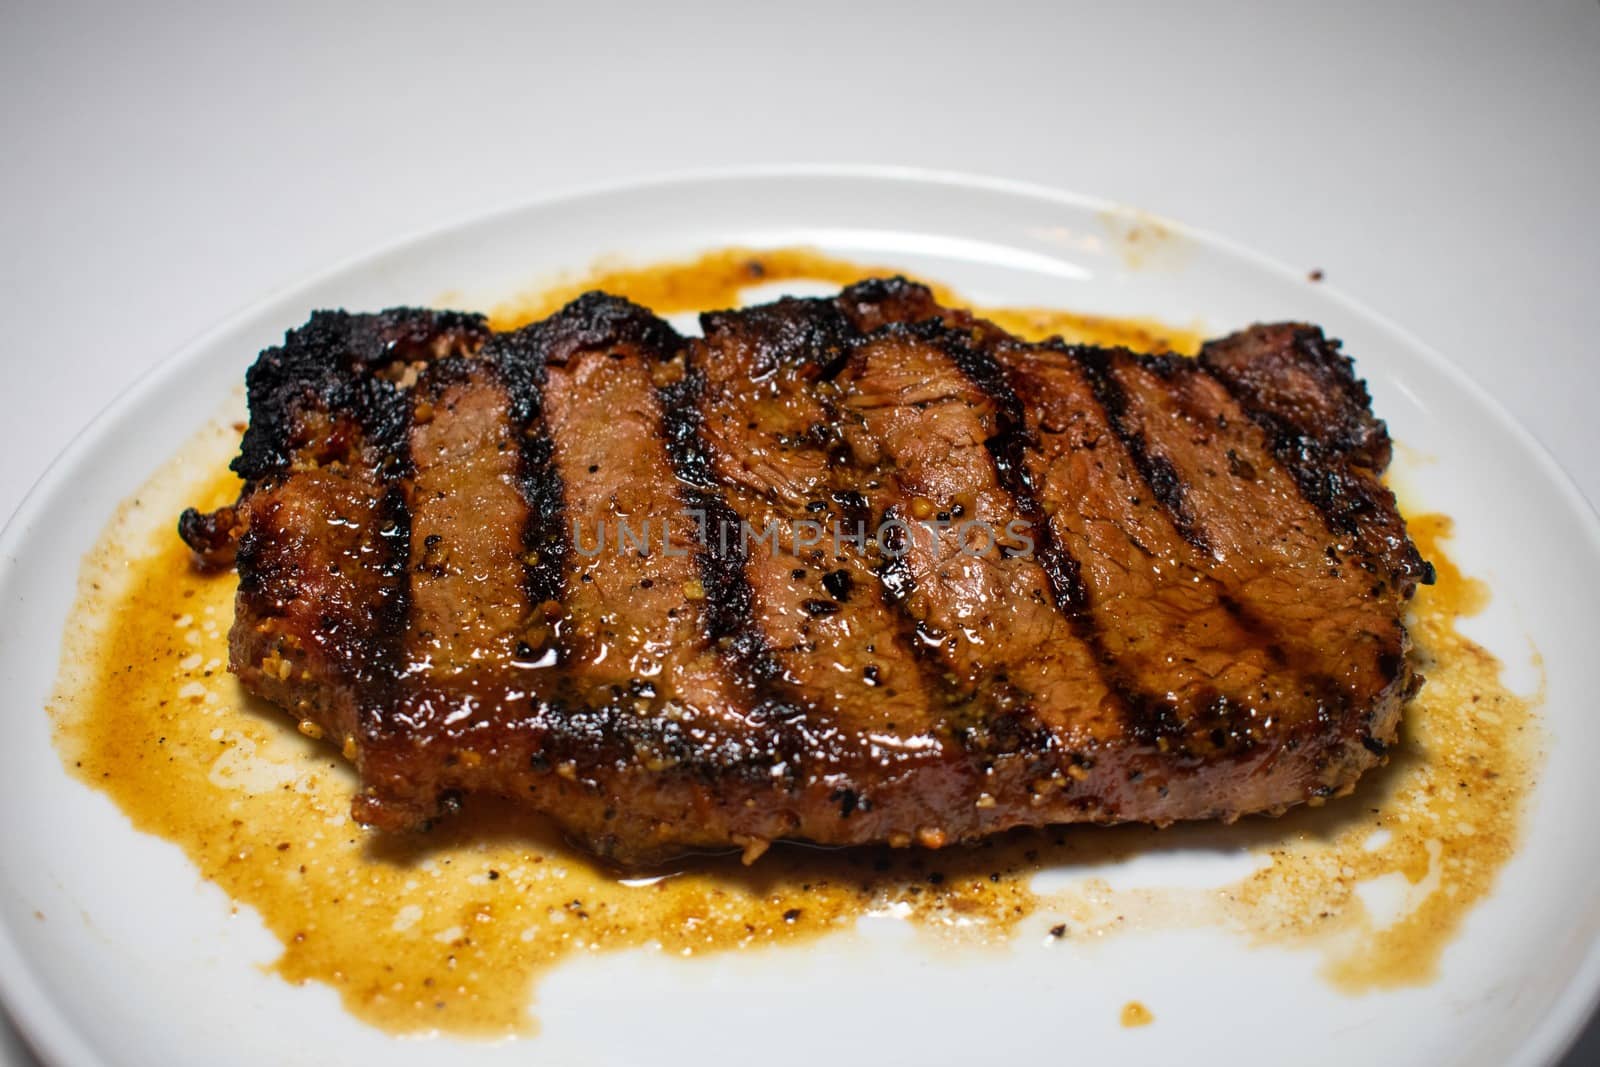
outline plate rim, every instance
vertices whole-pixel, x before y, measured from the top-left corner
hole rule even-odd
[[[449,234],[528,212],[683,185],[763,182],[804,179],[919,185],[1004,195],[1158,224],[1178,236],[1287,279],[1301,280],[1304,274],[1276,258],[1216,232],[1102,197],[1029,181],[961,171],[898,165],[845,163],[774,163],[754,165],[679,169],[571,185],[414,228],[269,289],[196,334],[135,377],[78,429],[23,495],[0,531],[0,580],[19,565],[18,546],[48,502],[61,490],[67,472],[95,447],[117,414],[162,387],[200,352],[269,309],[339,277]],[[1590,501],[1552,451],[1466,370],[1397,322],[1337,288],[1323,283],[1322,293],[1346,311],[1391,335],[1460,387],[1526,450],[1581,524],[1593,549],[1600,555],[1600,506]],[[30,1049],[52,1065],[104,1067],[105,1062],[68,1022],[56,1000],[47,994],[9,924],[0,920],[0,1000]],[[1600,937],[1594,938],[1572,978],[1517,1050],[1513,1063],[1552,1065],[1572,1046],[1600,1004]]]

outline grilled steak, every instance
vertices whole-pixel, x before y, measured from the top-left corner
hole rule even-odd
[[[1402,612],[1417,583],[1431,580],[1382,481],[1390,442],[1339,347],[1310,325],[1259,326],[1206,346],[1198,359],[1022,341],[900,279],[865,281],[828,300],[795,300],[702,316],[703,338],[684,339],[648,310],[596,292],[519,331],[493,335],[477,316],[401,309],[368,316],[323,311],[260,357],[247,378],[251,419],[235,468],[246,481],[237,507],[182,517],[179,531],[204,562],[239,569],[230,665],[246,685],[339,745],[361,772],[356,818],[389,831],[424,826],[475,792],[514,796],[618,862],[648,862],[683,850],[739,846],[752,858],[774,839],[940,845],[1026,824],[1233,818],[1348,792],[1395,740],[1402,704],[1416,688]]]

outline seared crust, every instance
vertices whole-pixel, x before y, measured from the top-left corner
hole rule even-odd
[[[1020,341],[900,278],[866,281],[829,300],[796,300],[703,316],[704,339],[684,339],[646,309],[593,292],[544,322],[492,337],[478,316],[401,309],[368,316],[323,312],[262,356],[248,378],[252,420],[235,467],[248,481],[235,509],[182,516],[179,533],[212,566],[236,560],[241,578],[231,664],[246,686],[322,730],[358,764],[357,817],[387,830],[423,826],[476,791],[519,797],[600,853],[625,863],[732,845],[756,855],[771,839],[940,845],[1022,825],[1237,817],[1345,792],[1394,743],[1401,706],[1417,685],[1401,616],[1416,583],[1430,578],[1381,479],[1390,442],[1348,360],[1312,326],[1262,326],[1210,344],[1198,360]]]

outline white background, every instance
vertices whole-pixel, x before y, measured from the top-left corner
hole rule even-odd
[[[411,232],[581,184],[721,164],[801,162],[887,163],[997,174],[1107,197],[1215,231],[1310,271],[1403,325],[1486,384],[1554,453],[1592,500],[1600,499],[1600,470],[1591,465],[1600,361],[1592,358],[1600,312],[1600,1],[1472,3],[969,4],[888,6],[809,4],[504,5],[26,5],[0,0],[0,281],[5,301],[0,517],[8,515],[65,441],[144,370],[221,317],[330,263]],[[1569,1063],[1600,1062],[1600,1030],[1593,1028]]]

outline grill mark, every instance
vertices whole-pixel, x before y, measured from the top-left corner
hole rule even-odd
[[[377,509],[378,542],[382,547],[377,569],[385,584],[380,604],[374,613],[377,624],[372,640],[373,672],[382,686],[392,694],[397,689],[400,676],[404,668],[404,648],[405,636],[410,627],[411,599],[407,572],[411,546],[412,517],[403,488],[396,480],[385,489]]]
[[[850,488],[836,489],[834,495],[845,521],[853,525],[858,519],[870,533],[891,522],[908,524],[890,526],[887,533],[897,543],[881,546],[899,555],[885,554],[883,562],[873,569],[878,579],[877,595],[888,609],[895,626],[890,636],[898,646],[909,651],[924,691],[956,701],[966,695],[951,685],[942,662],[927,638],[927,627],[910,613],[909,602],[917,587],[909,562],[908,544],[910,520],[896,504],[885,508],[877,524],[873,524],[870,505],[860,489],[872,481],[885,482],[891,475],[880,467],[864,467],[855,463],[847,445],[835,448],[835,469],[846,467],[854,473]],[[826,378],[831,381],[841,372],[867,336],[838,305],[853,298],[863,301],[856,309],[859,314],[874,299],[888,299],[897,295],[900,289],[867,292],[863,284],[844,291],[830,306],[839,316],[835,334],[842,342],[842,353],[831,360]],[[831,426],[842,427],[848,417],[835,393],[818,390],[814,393]],[[837,486],[843,480],[836,474],[833,480]]]
[[[580,352],[623,344],[666,357],[676,352],[681,341],[669,324],[652,313],[624,300],[597,290],[586,292],[550,317],[510,334],[496,336],[515,343],[500,362],[513,403],[512,416],[521,432],[524,493],[532,511],[523,544],[538,560],[528,563],[527,586],[531,603],[560,599],[572,547],[564,520],[566,488],[554,463],[554,446],[542,411],[548,364],[564,365]]]
[[[705,384],[702,370],[687,364],[682,377],[658,390],[669,462],[681,485],[684,502],[702,521],[702,547],[694,556],[705,593],[703,614],[708,638],[724,652],[740,683],[755,695],[754,713],[788,716],[796,710],[771,692],[771,684],[781,672],[765,637],[753,620],[753,591],[745,569],[747,559],[738,516],[722,497],[711,458],[700,436],[701,416],[700,404]]]
[[[1267,453],[1289,476],[1304,501],[1312,506],[1322,518],[1329,531],[1336,534],[1359,534],[1361,525],[1357,519],[1337,506],[1340,499],[1339,478],[1328,466],[1332,457],[1324,446],[1297,432],[1272,413],[1259,405],[1251,391],[1241,388],[1231,375],[1222,374],[1201,361],[1196,361],[1196,369],[1220,386],[1246,416],[1262,431]]]
[[[410,429],[410,398],[392,383],[372,376],[375,349],[355,350],[362,331],[352,330],[350,354],[336,367],[330,362],[323,388],[329,393],[342,392],[347,398],[359,439],[351,442],[345,460],[351,468],[367,468],[377,495],[370,518],[372,525],[367,534],[376,556],[371,570],[377,577],[368,590],[372,629],[354,640],[359,661],[344,663],[345,670],[357,683],[356,690],[373,695],[362,701],[361,716],[372,716],[396,691],[404,662],[404,636],[409,626],[410,606],[408,570],[411,518],[403,483],[412,471],[407,437]]]
[[[515,438],[519,442],[518,487],[529,509],[520,540],[525,553],[523,585],[529,606],[564,600],[565,576],[571,548],[565,522],[565,487],[553,461],[554,447],[543,413],[543,391],[546,379],[546,350],[539,335],[526,330],[497,338],[487,355],[510,400],[509,418]]]
[[[1301,497],[1317,511],[1332,533],[1357,536],[1363,531],[1358,510],[1365,502],[1353,497],[1344,479],[1332,466],[1336,457],[1325,447],[1289,427],[1274,414],[1258,406],[1249,392],[1238,388],[1228,377],[1202,364],[1199,369],[1219,384],[1252,422],[1262,430],[1270,455],[1289,474]]]
[[[906,526],[888,526],[883,539],[884,561],[874,570],[879,580],[877,592],[881,603],[889,608],[894,624],[892,639],[901,647],[908,650],[924,690],[957,704],[970,694],[951,684],[950,676],[937,649],[938,643],[925,623],[915,618],[910,611],[910,600],[918,589],[909,564],[908,541],[911,535]],[[910,522],[898,505],[892,505],[883,512],[882,524]]]
[[[894,544],[883,544],[885,559],[871,571],[878,576],[877,595],[894,620],[893,640],[896,645],[909,649],[923,683],[930,693],[949,693],[950,687],[942,670],[936,670],[928,643],[922,637],[922,624],[909,614],[909,600],[917,590],[917,582],[911,572],[906,537],[910,536],[906,526],[890,525],[885,534]],[[910,523],[896,506],[886,507],[876,523],[872,522],[872,508],[859,490],[835,490],[835,496],[852,495],[840,502],[845,523],[861,522],[869,534],[890,523]],[[851,485],[863,486],[870,482],[883,482],[888,475],[885,470],[857,465],[848,448],[835,449],[839,466],[847,465],[856,477],[850,479]],[[818,399],[832,426],[842,426],[846,415],[833,395],[819,392]],[[864,336],[853,324],[846,322],[850,337],[846,354],[833,362],[831,380],[843,368]],[[843,481],[835,477],[835,485]]]
[[[1253,638],[1264,645],[1275,660],[1284,661],[1289,655],[1278,642],[1278,634],[1269,622],[1247,606],[1239,602],[1229,593],[1219,593],[1217,600],[1219,606]]]
[[[1028,443],[1023,405],[998,362],[991,354],[948,339],[942,346],[963,375],[995,403],[999,416],[999,433],[984,444],[992,459],[999,483],[1030,526],[1036,555],[1048,579],[1057,608],[1074,620],[1089,612],[1089,596],[1078,561],[1055,539],[1023,459]]]
[[[1314,694],[1319,704],[1330,706],[1334,714],[1343,717],[1349,709],[1350,699],[1333,677],[1317,667],[1314,660],[1303,650],[1284,643],[1282,630],[1265,617],[1226,594],[1218,596],[1218,604],[1244,630],[1261,643],[1275,662],[1299,685]],[[1370,730],[1363,739],[1364,745],[1370,738]]]
[[[405,636],[410,627],[411,601],[408,572],[411,543],[412,516],[404,483],[413,473],[409,436],[412,423],[412,396],[391,382],[373,375],[379,352],[384,350],[370,336],[364,351],[352,351],[349,365],[356,420],[364,439],[352,450],[361,453],[350,460],[370,465],[380,493],[373,514],[372,542],[377,550],[374,571],[379,578],[372,593],[377,602],[372,606],[373,630],[364,640],[364,662],[353,666],[355,674],[371,679],[359,715],[368,722],[398,694],[405,663]],[[353,343],[367,331],[356,329],[352,338]]]
[[[1060,349],[1067,353],[1078,367],[1100,406],[1107,422],[1132,458],[1135,468],[1153,496],[1167,512],[1181,537],[1206,556],[1213,555],[1213,549],[1187,504],[1184,484],[1170,461],[1150,451],[1142,433],[1129,427],[1126,420],[1127,399],[1124,391],[1111,372],[1110,363],[1117,355],[1116,351],[1075,346]]]
[[[1119,701],[1124,718],[1139,741],[1153,744],[1158,738],[1179,736],[1183,730],[1175,706],[1143,691],[1127,677],[1106,644],[1079,563],[1054,536],[1027,469],[1023,454],[1029,446],[1023,405],[998,361],[990,353],[964,345],[952,332],[941,328],[942,346],[963,375],[989,397],[999,411],[999,433],[986,443],[999,483],[1032,530],[1036,558],[1047,575],[1057,610],[1066,618],[1074,635],[1087,646],[1103,686]]]

